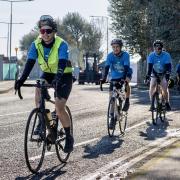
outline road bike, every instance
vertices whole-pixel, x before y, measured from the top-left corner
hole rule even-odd
[[[160,84],[161,84],[161,81],[163,77],[163,75],[159,73],[157,73],[156,78],[157,83],[156,84],[155,91],[152,97],[151,107],[153,107],[152,112],[151,110],[152,114],[152,121],[154,125],[156,125],[158,121],[158,119],[160,119],[162,123],[163,121],[164,123],[166,116],[166,112],[165,99],[164,97],[162,88]]]
[[[27,87],[35,87],[39,88],[41,93],[40,97],[39,108],[34,108],[31,112],[28,118],[25,131],[24,144],[24,150],[26,163],[29,170],[33,173],[37,173],[40,169],[42,165],[44,159],[46,148],[49,152],[52,146],[54,143],[57,156],[60,161],[60,162],[64,163],[68,160],[70,153],[66,153],[64,152],[65,140],[66,137],[63,126],[61,125],[60,121],[56,115],[55,118],[53,118],[53,126],[49,124],[52,122],[49,121],[47,112],[49,112],[49,109],[46,109],[45,104],[46,106],[46,101],[50,102],[54,104],[56,103],[50,98],[50,97],[47,90],[49,88],[53,88],[52,85],[46,84],[44,80],[38,80],[37,79],[36,84],[25,84],[22,86]],[[70,119],[70,127],[71,135],[73,135],[73,127],[72,116],[69,108],[66,104],[66,107],[65,107]],[[50,142],[48,138],[48,130],[52,130],[53,131],[55,135],[54,136],[55,140],[54,142]],[[35,132],[35,128],[39,125],[40,125],[40,130],[38,134],[38,136]],[[20,99],[23,99],[20,88],[19,90],[18,88],[18,94]]]
[[[122,110],[124,106],[126,94],[125,96],[125,85],[124,81],[119,81],[121,82],[115,81],[111,81],[111,82],[113,86],[112,94],[110,98],[108,106],[107,119],[107,124],[108,134],[110,137],[114,136],[114,133],[116,126],[117,121],[119,125],[120,133],[122,135],[124,135],[127,125],[127,118],[128,112],[126,111],[122,111]],[[110,124],[112,117],[115,121],[115,127],[114,125],[112,129],[110,127]],[[103,92],[102,83],[100,83],[100,88]]]

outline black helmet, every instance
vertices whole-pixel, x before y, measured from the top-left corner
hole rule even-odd
[[[153,44],[153,47],[157,46],[161,46],[159,47],[163,48],[163,42],[160,40],[155,40]]]
[[[40,28],[45,25],[47,25],[51,27],[52,27],[52,28],[56,33],[57,31],[57,25],[54,19],[49,15],[42,15],[39,20],[38,25],[39,29]]]
[[[119,44],[119,46],[123,46],[122,40],[120,39],[114,39],[111,41],[111,45],[115,44]]]

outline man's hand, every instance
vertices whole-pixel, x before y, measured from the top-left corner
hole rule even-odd
[[[20,79],[18,79],[15,83],[14,88],[17,92],[18,88],[19,90],[20,88],[23,84],[25,82]]]
[[[150,76],[148,75],[146,75],[145,82],[147,84],[149,84],[150,80]]]
[[[170,78],[170,74],[168,73],[166,73],[165,76],[167,82],[168,82]]]

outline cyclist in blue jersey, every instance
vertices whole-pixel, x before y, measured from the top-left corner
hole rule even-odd
[[[125,51],[122,51],[122,49],[123,43],[121,39],[113,39],[111,42],[112,50],[114,50],[110,53],[108,55],[106,60],[104,77],[101,79],[101,83],[105,83],[107,79],[107,76],[110,69],[110,78],[111,76],[110,82],[110,86],[109,90],[110,92],[110,96],[111,98],[111,93],[113,89],[112,82],[113,80],[120,81],[125,81],[126,83],[126,98],[124,106],[122,110],[124,111],[128,111],[130,105],[129,98],[131,93],[131,89],[129,85],[129,83],[132,77],[132,70],[130,67],[130,58],[129,54]],[[112,130],[116,123],[114,119],[112,117],[110,125],[110,130],[111,128]]]
[[[40,78],[45,79],[47,83],[54,85],[55,89],[55,102],[56,112],[64,128],[66,135],[66,140],[64,150],[67,153],[73,150],[74,139],[70,132],[70,119],[65,109],[65,105],[68,98],[70,94],[72,87],[72,67],[70,62],[68,59],[68,45],[63,39],[56,35],[57,29],[57,25],[53,18],[49,15],[44,15],[40,17],[38,24],[40,34],[34,42],[32,42],[31,46],[28,53],[27,60],[23,73],[19,80],[16,81],[15,88],[16,90],[20,88],[26,80],[30,73],[37,59],[40,67],[42,71],[42,74]],[[36,108],[39,106],[39,102],[40,92],[38,88],[36,88],[35,97]],[[35,134],[38,134],[41,124],[39,124],[36,128]],[[51,131],[49,131],[49,141],[54,141],[50,138],[51,136]]]
[[[180,85],[180,60],[176,67],[176,72],[177,84]]]
[[[156,85],[156,77],[157,73],[159,73],[163,75],[163,78],[161,82],[161,85],[166,102],[166,110],[170,112],[171,108],[169,101],[169,97],[168,82],[170,78],[171,68],[172,65],[171,64],[172,62],[171,57],[169,53],[165,51],[163,51],[163,43],[161,40],[157,40],[153,43],[154,51],[155,52],[151,52],[148,57],[147,62],[148,60],[148,71],[146,77],[146,81],[150,81],[150,87],[149,92],[150,100],[152,100],[152,97],[154,93]],[[154,108],[153,105],[151,105],[150,110],[151,112]]]

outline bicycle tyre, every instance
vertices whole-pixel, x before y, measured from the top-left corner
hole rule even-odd
[[[124,135],[127,125],[127,112],[123,111],[122,110],[122,109],[124,105],[124,101],[120,100],[119,101],[120,104],[118,105],[120,106],[119,109],[119,122],[120,134],[123,135]]]
[[[57,117],[57,140],[55,144],[56,153],[58,158],[60,162],[64,163],[67,162],[68,159],[70,155],[70,153],[66,153],[63,151],[64,147],[62,146],[65,146],[61,144],[64,143],[65,143],[65,134],[64,129],[60,124],[60,119],[59,121]],[[70,120],[70,132],[73,137],[73,124],[71,112],[68,106],[66,106],[66,110],[69,116]]]
[[[159,104],[158,100],[159,96],[158,98],[158,93],[155,93],[152,97],[152,107],[154,107],[154,109],[152,111],[152,123],[155,125],[157,125],[157,121],[159,116]]]
[[[41,138],[38,134],[38,138],[40,139],[33,138],[33,132],[35,128],[35,123],[36,125],[37,120],[41,121],[42,124],[43,118],[42,113],[40,113],[38,108],[36,108],[32,110],[28,118],[25,131],[24,147],[24,151],[25,155],[26,164],[29,170],[33,173],[37,173],[41,167],[43,162],[45,153],[46,145],[46,127],[42,125],[41,127],[42,127]],[[41,145],[42,150],[41,151],[41,155],[35,155],[37,154],[36,152],[34,156],[34,153],[30,151],[30,147],[28,146],[28,142],[33,142],[37,143],[37,145],[38,149]],[[31,123],[33,123],[33,126],[31,130],[31,127]],[[35,146],[33,145],[32,151],[33,151]],[[32,153],[32,157],[30,156]],[[29,137],[30,134],[30,139]],[[34,116],[35,114],[35,118]]]
[[[113,106],[115,106],[116,102],[116,98],[112,97],[111,98],[109,102],[108,108],[107,119],[107,128],[109,137],[113,137],[115,129],[115,125],[112,130],[111,128],[110,130],[110,126],[111,118],[114,118],[115,119],[116,118],[115,115],[115,108],[113,108]],[[113,109],[112,111],[112,107]],[[113,117],[112,116],[113,114]]]

